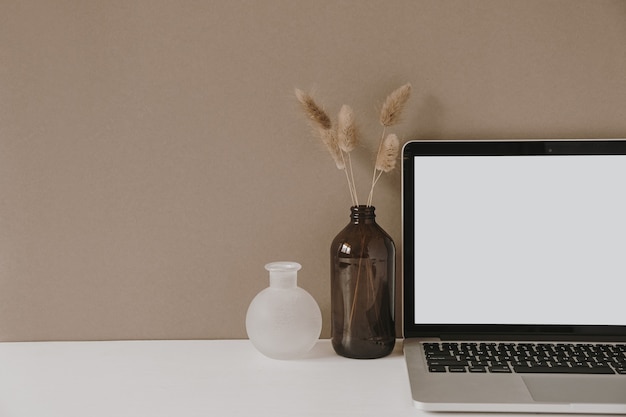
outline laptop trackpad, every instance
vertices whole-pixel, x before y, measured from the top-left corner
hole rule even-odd
[[[522,377],[533,399],[538,402],[579,403],[605,403],[622,404],[626,403],[626,379],[619,375],[609,376],[582,375],[547,375],[526,375]]]

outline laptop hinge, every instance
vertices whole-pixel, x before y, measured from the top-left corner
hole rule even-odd
[[[564,335],[556,335],[552,334],[548,335],[532,334],[506,334],[490,333],[480,334],[474,333],[470,334],[450,333],[450,334],[440,334],[440,340],[445,341],[468,341],[472,340],[489,341],[550,341],[593,342],[626,342],[626,336],[609,336],[605,335],[601,336],[593,335],[574,335],[570,334]]]

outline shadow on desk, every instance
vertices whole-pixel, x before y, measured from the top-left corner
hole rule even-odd
[[[317,343],[314,346],[307,354],[299,360],[316,360],[341,357],[336,353],[332,347],[332,343],[327,339],[321,340]],[[391,354],[386,357],[402,356],[402,339],[397,339],[394,349]],[[346,358],[344,359],[358,361],[363,359],[354,359]],[[370,361],[366,359],[365,361]]]

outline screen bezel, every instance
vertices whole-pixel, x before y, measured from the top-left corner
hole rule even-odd
[[[578,140],[497,140],[465,141],[419,140],[407,142],[403,147],[402,170],[403,272],[403,325],[404,337],[435,337],[445,339],[463,339],[480,337],[481,339],[558,340],[626,340],[626,326],[564,325],[548,325],[462,324],[414,324],[415,301],[414,260],[414,221],[413,216],[415,200],[414,189],[414,156],[497,156],[552,155],[626,155],[626,139],[580,139]]]

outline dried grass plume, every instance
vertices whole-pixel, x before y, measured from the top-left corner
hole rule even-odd
[[[357,143],[357,130],[355,122],[355,118],[351,107],[347,105],[343,105],[340,110],[338,117],[338,136],[339,146],[341,150],[347,153],[351,152],[355,147]]]
[[[305,113],[316,129],[322,141],[331,155],[338,169],[343,170],[345,173],[353,205],[358,207],[359,203],[352,166],[351,153],[357,145],[360,139],[352,108],[344,104],[339,111],[337,123],[335,126],[327,113],[314,100],[308,93],[296,88],[295,95]],[[401,114],[410,96],[412,84],[408,83],[391,92],[384,102],[379,116],[383,129],[379,142],[369,195],[366,206],[372,206],[373,192],[376,184],[383,174],[391,171],[396,167],[400,146],[400,142],[396,134],[385,134],[386,128],[399,122]]]
[[[383,172],[390,172],[395,168],[398,157],[399,152],[400,144],[398,137],[394,134],[389,134],[383,142],[382,146],[381,151],[378,155],[376,163],[376,169]]]
[[[408,83],[391,92],[386,99],[381,109],[380,118],[380,122],[383,126],[388,127],[394,125],[399,122],[403,110],[410,96],[412,85]]]
[[[332,126],[331,120],[324,110],[319,106],[317,104],[311,96],[311,95],[301,90],[296,88],[295,91],[296,96],[306,114],[307,114],[312,122],[322,129],[330,129]]]

